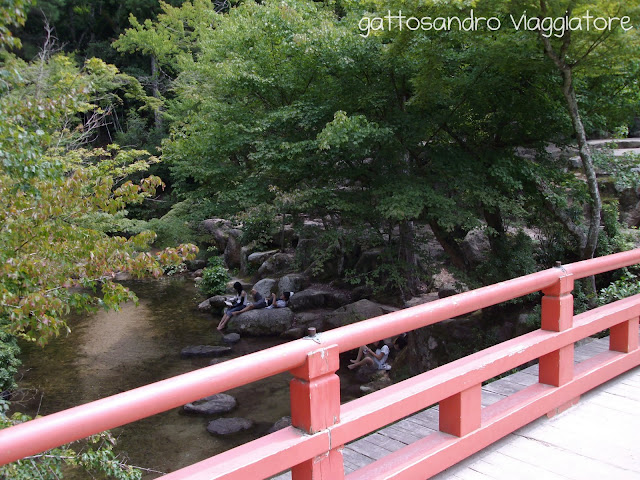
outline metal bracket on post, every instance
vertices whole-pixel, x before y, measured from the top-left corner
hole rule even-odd
[[[572,293],[574,286],[574,279],[572,274],[566,272],[560,264],[555,266],[564,272],[553,285],[543,290],[544,296],[541,301],[541,329],[558,332],[573,328],[573,298]],[[539,362],[539,382],[555,386],[560,386],[572,380],[574,373],[573,367],[574,355],[574,348],[572,344],[540,357]]]
[[[289,372],[295,377],[290,384],[291,409],[292,425],[310,434],[314,434],[326,429],[340,422],[340,381],[335,372],[339,369],[339,347],[334,344],[309,353],[304,364]],[[342,453],[342,446],[335,447],[331,444],[331,449],[326,453],[292,467],[292,480],[317,480],[321,479],[332,480],[339,480],[344,479],[344,471]]]

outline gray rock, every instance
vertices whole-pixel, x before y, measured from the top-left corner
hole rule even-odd
[[[226,246],[224,250],[224,259],[227,267],[232,268],[241,268],[241,245],[239,239],[242,233],[240,230],[236,229],[229,230],[229,234]]]
[[[429,293],[420,295],[412,298],[405,303],[405,307],[410,308],[419,305],[431,302],[439,299],[440,298],[437,292],[431,292]]]
[[[337,308],[349,303],[349,299],[348,295],[338,292],[332,292],[317,290],[312,290],[308,289],[301,292],[297,292],[290,300],[289,305],[292,310],[297,311],[309,310],[321,308]]]
[[[320,330],[324,322],[325,318],[333,313],[334,309],[318,309],[309,311],[297,312],[295,314],[294,324],[305,327],[315,327]]]
[[[240,418],[220,418],[209,423],[207,427],[207,431],[216,435],[230,435],[241,431],[250,429],[254,424],[251,420]]]
[[[269,429],[268,433],[272,433],[279,430],[289,427],[292,423],[291,418],[290,416],[284,416],[274,423],[274,425]]]
[[[378,265],[382,249],[374,249],[372,250],[366,251],[361,254],[360,257],[356,263],[354,268],[356,273],[362,274],[373,271]]]
[[[271,243],[276,246],[280,248],[284,248],[289,247],[293,245],[296,237],[296,233],[292,225],[285,225],[284,231],[280,228],[277,232],[272,235],[271,239]]]
[[[237,407],[237,401],[233,396],[221,393],[215,395],[209,396],[191,403],[186,404],[183,408],[184,412],[189,413],[207,415],[212,415],[228,413]]]
[[[188,346],[182,349],[180,354],[182,358],[201,357],[219,357],[227,354],[232,351],[231,347],[220,346],[200,345],[194,346]]]
[[[256,252],[249,254],[247,260],[248,264],[252,265],[257,268],[258,268],[270,257],[278,253],[278,250],[271,250],[264,252]]]
[[[281,334],[281,337],[290,339],[294,340],[302,338],[307,335],[307,328],[305,327],[298,326],[290,328]]]
[[[288,308],[280,308],[264,309],[251,310],[232,317],[227,325],[228,331],[243,334],[254,336],[273,336],[281,334],[290,328],[293,321],[293,312]]]
[[[207,312],[211,311],[211,306],[208,298],[198,305],[198,310],[202,312]]]
[[[337,309],[325,318],[325,323],[334,328],[350,324],[371,318],[380,316],[386,313],[385,311],[393,307],[387,307],[387,309],[383,309],[381,305],[366,299],[363,299],[356,302]]]
[[[294,255],[286,253],[276,253],[266,259],[258,269],[258,274],[261,276],[266,276],[290,270],[294,263]]]
[[[241,337],[238,333],[230,333],[223,336],[223,342],[227,344],[234,344],[240,341]]]
[[[256,283],[252,288],[259,292],[264,298],[270,297],[276,284],[276,280],[269,278],[264,278]]]
[[[211,297],[208,299],[211,309],[216,310],[221,310],[225,308],[226,308],[226,303],[225,305],[226,297],[222,295],[219,295]]]
[[[224,252],[226,248],[229,236],[229,231],[231,228],[231,223],[227,220],[214,218],[205,220],[200,225],[200,229],[211,238],[210,240],[219,252]]]
[[[478,264],[486,260],[490,249],[489,239],[484,231],[480,229],[474,229],[467,234],[461,244],[461,248],[466,258],[473,264]]]
[[[280,278],[278,282],[277,293],[290,292],[299,292],[305,289],[309,284],[309,279],[306,275],[302,274],[289,274]]]

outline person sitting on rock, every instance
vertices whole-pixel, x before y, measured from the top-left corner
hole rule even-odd
[[[376,346],[376,351],[371,350],[367,345],[360,347],[356,359],[350,360],[351,364],[347,366],[350,369],[354,369],[363,365],[372,366],[379,370],[387,370],[391,367],[386,363],[390,352],[389,346],[381,339]]]
[[[237,295],[232,301],[231,307],[227,309],[220,322],[217,328],[219,331],[223,329],[230,318],[233,312],[242,310],[245,306],[247,293],[245,292],[241,283],[236,281],[233,285],[233,287],[236,291]]]
[[[250,310],[255,309],[260,309],[264,308],[268,305],[265,300],[259,292],[255,288],[251,290],[254,302],[247,305],[241,310],[232,312],[231,316],[235,316]]]
[[[287,306],[292,292],[283,292],[280,298],[276,299],[276,294],[272,293],[271,297],[267,301],[267,309],[278,308],[282,308]]]

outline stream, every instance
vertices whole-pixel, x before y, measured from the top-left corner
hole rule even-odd
[[[14,400],[14,408],[30,415],[52,413],[200,368],[208,366],[211,359],[180,359],[180,350],[189,345],[222,345],[222,338],[215,328],[219,318],[198,311],[196,307],[203,299],[190,279],[179,277],[165,277],[155,280],[124,282],[140,298],[139,307],[127,302],[118,312],[101,312],[72,318],[69,322],[72,332],[56,339],[43,349],[30,345],[23,345],[21,376],[18,380],[21,390]],[[118,439],[117,451],[127,458],[130,464],[148,469],[143,478],[149,480],[217,454],[265,434],[278,419],[289,414],[289,373],[284,373],[228,392],[238,400],[238,408],[224,416],[250,418],[255,424],[250,431],[228,437],[216,437],[206,431],[207,424],[214,418],[185,415],[179,407],[111,431]],[[244,338],[233,347],[232,358],[280,344],[286,340],[274,338]]]

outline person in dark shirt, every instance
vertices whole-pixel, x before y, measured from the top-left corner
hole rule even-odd
[[[254,302],[249,304],[241,310],[232,312],[231,315],[235,316],[250,310],[254,309],[258,309],[265,308],[267,305],[265,300],[260,293],[256,290],[252,288],[251,292],[253,296]]]
[[[239,282],[235,282],[233,286],[237,293],[236,297],[233,300],[231,307],[227,309],[220,322],[217,328],[219,331],[223,330],[231,315],[234,311],[238,311],[242,310],[245,306],[246,300],[246,293],[243,288],[242,284]]]

